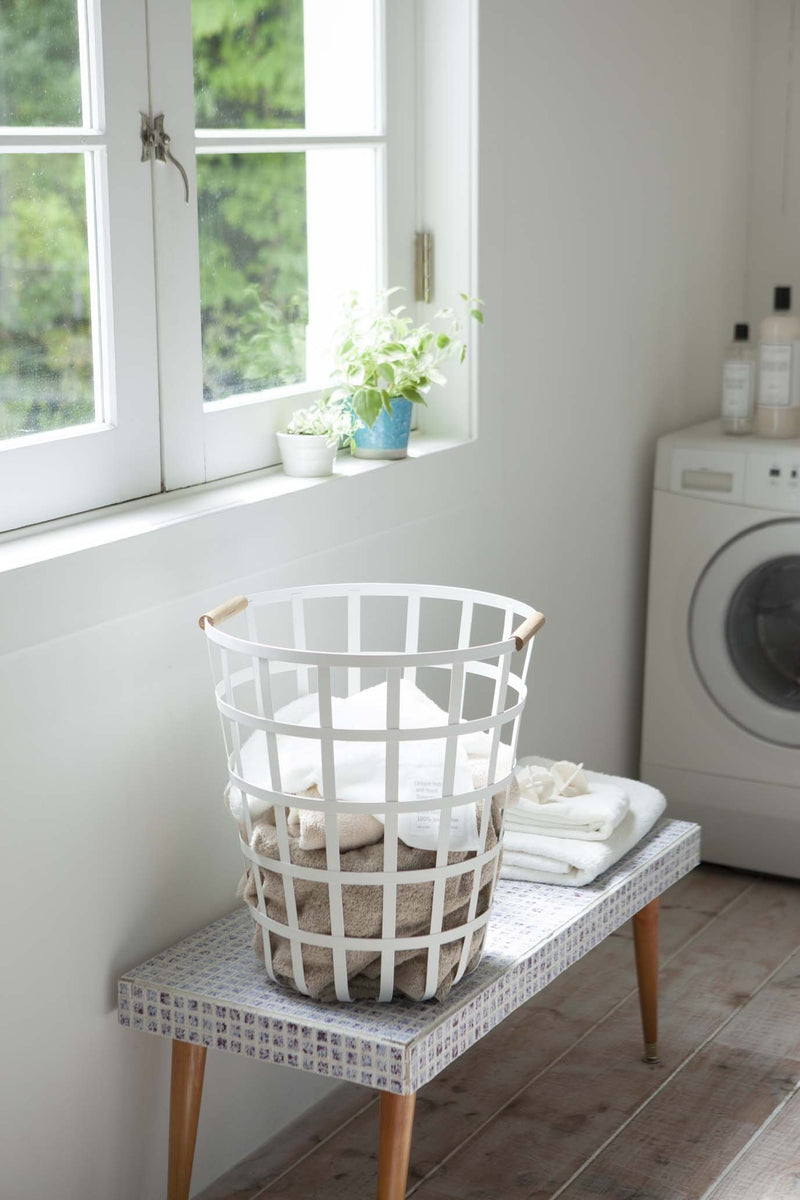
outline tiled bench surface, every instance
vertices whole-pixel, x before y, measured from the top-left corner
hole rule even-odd
[[[700,829],[693,824],[663,819],[637,847],[593,884],[579,889],[501,881],[498,886],[482,964],[442,1004],[399,1001],[386,1005],[364,1001],[352,1004],[314,1002],[271,983],[251,947],[252,922],[248,910],[241,908],[126,973],[119,982],[119,1024],[194,1045],[214,1048],[403,1095],[415,1092],[569,966],[699,863]]]

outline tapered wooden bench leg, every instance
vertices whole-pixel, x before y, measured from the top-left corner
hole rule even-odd
[[[659,899],[655,898],[633,916],[633,928],[639,997],[644,1041],[644,1062],[658,1063],[658,1005],[659,933]]]
[[[168,1182],[168,1200],[188,1200],[202,1093],[206,1054],[206,1047],[173,1040],[170,1108]]]
[[[408,1095],[397,1095],[381,1091],[379,1111],[378,1179],[377,1200],[403,1200],[406,1190],[416,1098],[416,1093]]]

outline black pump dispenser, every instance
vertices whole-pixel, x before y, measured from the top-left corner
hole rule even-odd
[[[774,311],[790,311],[791,307],[791,287],[787,286],[776,286],[774,293]]]
[[[739,342],[747,342],[749,339],[749,325],[746,323],[736,323],[734,329],[734,341]]]

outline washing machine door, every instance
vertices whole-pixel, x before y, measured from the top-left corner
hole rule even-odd
[[[793,748],[800,747],[800,519],[784,519],[753,527],[726,544],[708,564],[695,587],[689,612],[689,639],[696,670],[707,692],[722,711],[740,727],[766,741]]]

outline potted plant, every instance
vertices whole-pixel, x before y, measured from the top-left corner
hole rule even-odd
[[[349,444],[360,421],[350,407],[329,399],[322,399],[312,406],[295,412],[283,432],[276,433],[285,474],[295,477],[318,477],[331,475],[338,446]]]
[[[330,398],[332,403],[348,405],[361,422],[353,434],[351,448],[355,456],[367,458],[404,458],[407,454],[413,403],[424,403],[432,385],[447,383],[439,367],[450,358],[464,361],[467,349],[462,337],[462,321],[452,308],[441,309],[434,317],[437,327],[427,323],[416,326],[403,305],[388,310],[387,298],[401,289],[394,288],[381,294],[374,307],[366,307],[354,296],[347,302],[343,324],[337,332],[333,348],[334,365]],[[461,293],[467,315],[483,323],[482,302]]]

